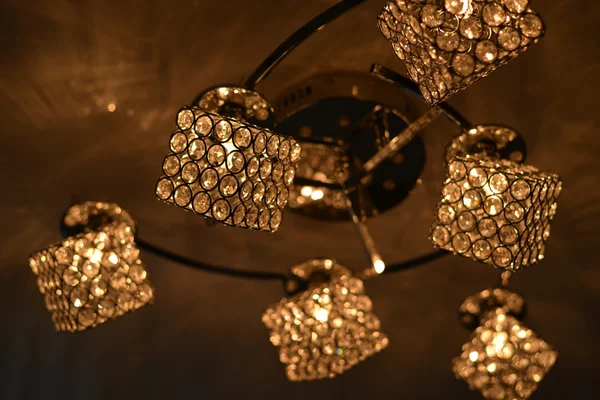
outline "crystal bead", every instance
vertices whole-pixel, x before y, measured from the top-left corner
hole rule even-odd
[[[163,164],[163,169],[164,173],[168,176],[173,176],[177,174],[179,172],[180,168],[180,164],[179,160],[176,155],[172,155],[167,157],[166,157]]]
[[[500,173],[496,173],[491,176],[490,181],[490,189],[495,193],[502,193],[506,191],[508,187],[508,180],[506,176],[504,174]]]
[[[89,308],[83,308],[78,314],[78,322],[85,327],[89,327],[91,326],[95,323],[97,316],[96,312],[93,309]]]
[[[272,229],[278,229],[279,225],[280,226],[282,219],[282,214],[280,210],[275,210],[272,214],[271,216],[270,225]]]
[[[295,171],[294,167],[289,166],[291,167],[286,168],[284,174],[284,181],[286,185],[290,185],[293,181],[295,176]]]
[[[233,140],[236,147],[241,150],[246,149],[249,145],[250,147],[252,137],[249,129],[242,127],[237,129],[236,129]]]
[[[230,211],[230,207],[229,203],[225,200],[224,199],[220,199],[216,201],[215,201],[212,207],[212,213],[215,219],[222,221],[226,219],[229,215]]]
[[[294,142],[291,148],[290,155],[290,160],[293,162],[298,162],[301,156],[301,147],[299,143],[295,142]]]
[[[519,28],[524,36],[534,39],[542,35],[543,31],[543,23],[539,17],[532,13],[528,13],[521,16],[519,20]]]
[[[454,219],[456,215],[455,209],[448,205],[443,205],[439,207],[438,212],[438,219],[441,223],[446,224],[451,224]]]
[[[511,12],[517,14],[523,13],[527,8],[529,1],[530,0],[503,0],[503,3],[506,8]]]
[[[454,55],[452,62],[452,66],[454,71],[461,76],[467,77],[473,73],[475,68],[475,62],[472,56],[463,53],[459,53]]]
[[[143,265],[139,264],[134,264],[130,266],[128,276],[129,274],[130,279],[137,284],[141,283],[146,279],[147,273]]]
[[[150,302],[153,299],[154,295],[154,290],[151,285],[147,282],[144,282],[139,285],[136,292],[136,296],[141,302],[146,303]]]
[[[502,25],[506,19],[506,15],[503,7],[497,3],[492,2],[487,4],[483,7],[482,16],[485,22],[490,26],[494,27]]]
[[[270,218],[270,211],[267,209],[263,209],[259,214],[259,227],[264,229],[264,228],[268,227]]]
[[[254,157],[249,160],[247,165],[246,168],[247,176],[252,177],[257,174],[259,170],[259,166],[260,164],[258,158]]]
[[[454,181],[459,181],[463,179],[466,175],[466,168],[464,164],[462,162],[458,161],[454,161],[448,164],[448,176]]]
[[[235,224],[241,226],[243,225],[243,222],[246,216],[246,210],[244,206],[240,204],[235,208],[233,217],[234,223]]]
[[[117,300],[117,305],[121,310],[125,311],[129,311],[133,309],[135,304],[135,299],[133,295],[129,292],[125,291],[120,293]]]
[[[111,300],[107,299],[103,299],[99,301],[98,306],[98,313],[101,317],[106,318],[110,318],[114,315],[116,306],[115,305]]]
[[[461,197],[461,190],[459,186],[454,183],[448,183],[443,187],[442,192],[442,194],[445,200],[451,203],[454,203],[458,201]]]
[[[498,55],[498,49],[492,41],[488,40],[484,40],[477,43],[475,51],[476,57],[482,62],[487,63],[491,63],[495,61]]]
[[[508,267],[510,264],[512,260],[512,255],[508,249],[504,247],[498,247],[493,251],[492,255],[493,261],[495,265],[502,268],[503,267]]]
[[[257,202],[257,204],[261,202],[264,196],[265,192],[265,185],[261,182],[260,182],[255,185],[253,192],[253,199],[256,204]]]
[[[126,288],[127,284],[127,277],[124,272],[118,272],[114,274],[113,274],[111,278],[110,279],[110,284],[114,289],[119,290],[123,290]]]
[[[455,251],[459,253],[463,253],[469,250],[470,246],[471,246],[469,238],[466,234],[462,233],[458,233],[452,237],[452,245]]]
[[[174,196],[174,200],[177,205],[181,207],[185,207],[186,206],[190,203],[191,199],[191,190],[188,186],[182,185],[176,188]]]
[[[481,21],[476,18],[465,18],[460,21],[459,28],[461,35],[468,39],[479,39],[483,31],[483,27]]]
[[[288,157],[289,156],[290,148],[290,142],[289,140],[285,140],[281,142],[279,149],[279,157],[280,159],[284,159]]]
[[[196,122],[194,130],[197,135],[202,137],[207,136],[210,134],[213,128],[213,122],[212,120],[209,116],[206,115],[199,117]]]
[[[525,211],[522,205],[516,202],[511,202],[506,206],[504,211],[505,217],[509,222],[515,223],[519,222],[523,220]]]
[[[69,286],[76,286],[79,282],[81,277],[81,273],[76,266],[70,266],[64,270],[63,275],[63,281]]]
[[[481,204],[481,197],[477,190],[472,189],[466,191],[463,196],[463,204],[469,209],[474,209],[478,208]]]
[[[254,226],[257,220],[258,216],[258,210],[255,206],[251,206],[248,210],[246,216],[246,223],[250,226]]]
[[[180,132],[178,132],[172,135],[170,142],[170,146],[171,150],[175,153],[180,153],[186,150],[187,146],[187,137],[184,133]]]
[[[83,272],[87,277],[92,278],[99,274],[100,268],[100,264],[97,262],[90,262],[89,260],[84,263],[83,268]]]
[[[271,136],[268,141],[267,144],[267,153],[270,157],[274,157],[278,155],[279,147],[279,138],[275,136]]]
[[[423,21],[427,26],[431,28],[435,28],[441,25],[444,21],[444,15],[442,10],[433,4],[428,4],[423,7],[421,17]]]
[[[242,201],[246,201],[247,200],[251,197],[253,189],[253,185],[251,181],[247,180],[242,185],[240,191],[240,197]]]
[[[485,218],[481,220],[480,220],[478,224],[478,229],[480,234],[484,237],[489,238],[494,236],[497,232],[497,225],[495,221],[493,219],[489,218]]]
[[[193,139],[195,140],[192,140],[188,148],[188,154],[191,159],[195,161],[197,161],[204,157],[206,150],[206,146],[204,142],[202,140],[198,139]]]
[[[70,298],[71,302],[74,306],[79,308],[86,304],[88,300],[88,293],[86,289],[82,287],[78,286],[79,287],[75,287],[71,293]]]
[[[233,195],[237,192],[238,188],[238,182],[236,178],[232,175],[226,175],[221,179],[220,184],[220,190],[221,194],[225,197],[229,197]]]
[[[224,163],[226,153],[225,149],[222,145],[216,144],[209,148],[207,157],[210,164],[214,166],[219,166]]]
[[[211,190],[215,188],[218,182],[218,173],[213,169],[206,169],[201,175],[201,184],[203,188],[207,190]]]
[[[500,46],[504,49],[508,51],[512,51],[517,49],[521,44],[521,37],[518,31],[511,27],[506,27],[499,31],[498,36],[498,42]]]
[[[226,120],[222,120],[216,123],[214,130],[214,135],[216,139],[220,142],[224,142],[229,140],[232,134],[232,127],[230,123]],[[210,149],[209,151],[209,156],[210,154]]]
[[[267,179],[270,174],[271,174],[272,168],[272,164],[270,160],[269,159],[265,159],[261,162],[260,167],[260,175],[261,179]]]
[[[238,173],[243,170],[245,162],[245,159],[242,153],[238,151],[234,151],[230,153],[229,153],[227,157],[227,167],[231,173]]]
[[[96,298],[102,298],[106,293],[108,289],[108,283],[101,277],[96,277],[92,282],[90,288],[90,293]]]
[[[487,197],[484,203],[484,210],[491,216],[495,216],[501,213],[503,209],[503,204],[502,199],[501,199],[497,196],[491,196]]]
[[[194,115],[192,111],[188,109],[183,109],[178,113],[177,118],[177,125],[180,129],[185,130],[190,129],[194,121]]]
[[[254,152],[258,155],[260,155],[265,150],[267,141],[266,135],[262,132],[258,132],[256,135],[254,142]]]
[[[488,241],[481,239],[474,242],[472,248],[473,255],[478,259],[482,260],[487,259],[490,255],[492,250],[491,246]]]
[[[466,232],[471,230],[475,227],[476,223],[476,219],[474,215],[470,212],[469,211],[465,211],[460,214],[459,214],[457,222],[458,222],[458,226],[461,230]]]
[[[487,174],[484,169],[479,167],[475,167],[470,170],[468,180],[470,185],[474,187],[480,187],[484,186],[487,181]]]
[[[526,181],[522,180],[517,180],[512,184],[510,189],[511,191],[511,195],[517,200],[524,200],[528,197],[529,197],[531,190],[529,185]]]
[[[188,183],[192,183],[197,180],[199,174],[199,170],[198,165],[192,162],[189,162],[184,165],[182,169],[181,176],[184,181]]]
[[[460,43],[460,39],[459,35],[455,32],[449,32],[441,34],[436,37],[436,43],[440,49],[446,51],[451,52],[457,49]]]
[[[472,6],[471,2],[474,0],[445,0],[444,5],[445,9],[450,13],[457,16],[461,16],[466,14],[472,12]]]

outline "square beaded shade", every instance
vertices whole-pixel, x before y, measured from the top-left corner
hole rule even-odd
[[[463,345],[461,356],[453,360],[453,370],[457,378],[465,380],[472,390],[479,390],[486,399],[512,399],[519,400],[529,398],[556,361],[558,353],[542,339],[516,319],[499,308],[488,313],[474,333],[470,341]]]
[[[432,228],[430,239],[435,246],[507,270],[514,271],[543,259],[546,239],[550,236],[550,222],[554,217],[557,206],[556,201],[561,191],[562,184],[557,175],[540,171],[533,167],[504,160],[494,161],[471,158],[455,157],[449,161],[447,168],[447,178],[442,189],[442,199],[437,208],[437,219]]]
[[[418,84],[425,101],[431,105],[444,101],[455,93],[484,77],[517,56],[544,34],[544,26],[540,16],[529,7],[529,0],[389,0],[379,18],[379,28],[386,38],[391,42],[394,52],[405,64],[409,75],[414,82]]]
[[[122,315],[153,301],[154,289],[148,281],[145,267],[139,257],[139,251],[134,242],[132,227],[122,222],[114,222],[69,238],[36,253],[29,260],[30,267],[38,277],[37,281],[39,290],[45,297],[46,308],[52,313],[52,321],[57,331],[81,331]]]
[[[352,276],[350,271],[330,260],[324,260],[331,272],[329,283],[316,285],[290,298],[286,298],[268,308],[263,315],[262,321],[270,331],[270,341],[279,348],[280,361],[285,364],[287,377],[293,381],[301,381],[332,378],[346,371],[361,361],[385,348],[389,342],[386,335],[380,331],[380,321],[372,311],[372,301],[364,292],[363,281]],[[294,268],[305,268],[304,264]]]
[[[226,225],[270,231],[277,231],[282,219],[282,211],[288,201],[289,187],[293,181],[302,149],[295,140],[234,119],[207,112],[197,107],[186,108],[179,111],[177,118],[177,128],[170,138],[170,152],[165,158],[163,164],[164,175],[159,180],[156,187],[156,195],[160,200],[218,221]]]

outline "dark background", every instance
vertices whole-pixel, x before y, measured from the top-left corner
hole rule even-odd
[[[456,320],[456,308],[463,298],[496,282],[497,270],[459,257],[447,257],[415,270],[369,281],[367,287],[390,341],[389,348],[334,380],[300,384],[289,383],[259,316],[264,309],[283,295],[277,282],[249,281],[192,270],[144,253],[157,294],[156,304],[82,334],[72,335],[55,333],[26,260],[31,252],[59,239],[58,221],[65,207],[74,200],[112,200],[131,211],[138,220],[142,234],[146,239],[202,260],[236,267],[280,271],[314,256],[332,256],[353,269],[365,267],[365,259],[351,224],[325,223],[286,213],[281,230],[274,234],[206,225],[201,218],[156,201],[153,191],[177,109],[204,88],[221,82],[239,82],[287,35],[334,1],[253,1],[23,1],[3,0],[0,9],[0,152],[0,227],[0,398],[121,399],[158,398],[420,399],[481,398],[452,376],[449,364],[469,335]],[[500,122],[521,130],[529,146],[529,164],[558,173],[565,182],[544,262],[516,275],[511,286],[524,294],[530,307],[525,323],[560,351],[559,361],[533,398],[542,399],[582,398],[597,391],[599,345],[600,273],[597,260],[600,222],[598,113],[600,4],[592,1],[533,1],[547,23],[547,37],[508,65],[450,100],[473,123]],[[374,23],[383,1],[371,0],[310,39],[278,68],[261,89],[272,98],[309,75],[332,70],[367,71],[373,61],[404,71]],[[431,251],[427,236],[441,182],[443,144],[453,135],[448,122],[432,125],[424,136],[428,159],[421,183],[404,203],[368,223],[385,260],[392,263]],[[109,103],[117,105],[113,113],[106,111]]]

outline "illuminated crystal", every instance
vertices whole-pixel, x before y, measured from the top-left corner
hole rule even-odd
[[[139,258],[139,252],[134,241],[135,224],[131,216],[115,204],[98,202],[87,202],[71,207],[63,220],[68,227],[89,226],[94,229],[86,228],[83,233],[77,234],[32,255],[29,260],[32,270],[38,277],[38,288],[45,297],[45,301],[55,327],[59,331],[81,331],[97,325],[131,310],[130,302],[139,302],[139,306],[152,302],[154,290],[148,281],[145,266]],[[136,291],[135,284],[146,285],[147,290],[142,297]],[[181,123],[188,123],[184,116]]]
[[[362,280],[352,276],[351,271],[328,259],[318,259],[293,267],[291,273],[303,279],[309,279],[313,273],[326,273],[329,282],[311,284],[308,289],[269,307],[262,316],[262,321],[269,330],[271,343],[279,348],[280,361],[285,364],[287,377],[293,381],[312,380],[335,377],[388,346],[388,340],[385,334],[381,332],[379,319],[372,311],[372,300],[365,294]]]
[[[544,35],[544,26],[540,17],[529,6],[529,0],[409,0],[388,0],[379,18],[379,27],[384,36],[391,42],[394,51],[400,59],[404,61],[410,78],[417,83],[426,102],[432,105],[443,101],[516,57]]]
[[[515,318],[509,315],[501,307],[487,313],[483,318],[480,325],[475,331],[470,341],[463,345],[461,355],[453,360],[452,367],[457,379],[464,379],[471,389],[480,391],[485,399],[510,399],[521,400],[529,398],[556,361],[557,353],[553,348]]]
[[[295,168],[300,158],[300,146],[295,140],[255,126],[209,112],[197,107],[186,107],[179,111],[177,119],[178,128],[170,138],[170,152],[163,161],[163,175],[158,181],[155,191],[159,200],[216,220],[227,225],[270,231],[276,231],[281,222],[281,212],[288,202],[289,188],[295,176]],[[242,218],[242,210],[250,210],[256,206],[257,216],[252,210]]]
[[[514,271],[542,260],[544,253],[544,243],[549,236],[550,224],[556,210],[556,201],[560,193],[562,185],[557,175],[540,171],[533,167],[504,160],[495,161],[455,156],[450,160],[447,170],[447,179],[442,188],[442,199],[437,208],[436,220],[431,233],[431,241],[437,247],[460,254],[497,267]]]

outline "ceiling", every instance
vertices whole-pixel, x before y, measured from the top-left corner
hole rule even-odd
[[[480,399],[453,376],[448,366],[470,334],[457,323],[456,308],[463,298],[495,283],[496,270],[460,257],[446,257],[416,269],[368,281],[367,288],[390,341],[389,348],[334,380],[300,384],[288,382],[259,315],[284,294],[278,283],[216,275],[184,267],[147,253],[142,254],[156,289],[156,304],[77,336],[54,332],[26,259],[31,252],[60,239],[59,220],[67,205],[80,200],[115,200],[138,219],[141,237],[203,261],[239,268],[286,272],[289,266],[317,256],[333,257],[352,269],[362,269],[367,261],[351,224],[316,221],[288,212],[276,234],[205,225],[204,219],[158,202],[153,193],[176,110],[209,85],[240,82],[289,34],[335,1],[276,0],[212,2],[196,0],[154,1],[22,1],[4,0],[0,6],[0,63],[1,177],[0,304],[2,311],[0,342],[0,398],[148,398],[232,398],[345,399],[382,398]],[[449,101],[473,123],[502,123],[520,130],[528,144],[528,163],[559,174],[565,183],[543,263],[518,273],[511,286],[525,296],[529,307],[525,323],[560,351],[559,361],[534,396],[540,399],[580,398],[596,389],[599,350],[600,273],[597,256],[600,218],[598,112],[600,3],[581,0],[547,2],[536,0],[533,6],[545,19],[548,35],[524,54]],[[277,98],[286,88],[313,75],[333,71],[367,72],[372,62],[405,72],[374,23],[383,1],[369,0],[304,43],[276,69],[261,88],[268,97]],[[423,133],[428,162],[412,194],[396,208],[368,223],[384,260],[393,263],[432,251],[427,237],[442,178],[443,146],[455,131],[448,122],[437,121]]]

